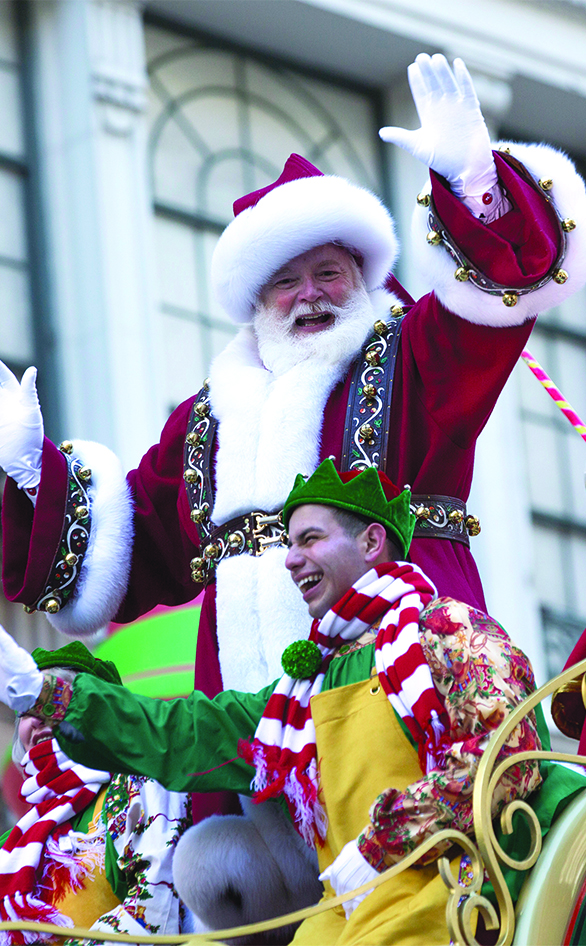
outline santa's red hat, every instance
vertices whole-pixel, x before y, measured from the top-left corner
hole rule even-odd
[[[374,194],[340,177],[324,174],[301,156],[292,153],[277,181],[236,201],[234,205],[235,218],[222,233],[213,255],[211,270],[213,288],[219,301],[234,322],[247,322],[251,320],[260,289],[279,268],[298,255],[325,243],[341,243],[361,258],[364,281],[368,291],[382,286],[396,259],[399,248],[390,214]]]

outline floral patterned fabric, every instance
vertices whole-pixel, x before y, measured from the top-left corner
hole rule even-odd
[[[122,902],[95,921],[91,928],[98,930],[134,934],[172,934],[181,930],[181,916],[183,908],[172,882],[171,864],[175,846],[181,835],[191,823],[188,795],[166,791],[154,780],[132,775],[115,775],[109,785],[104,803],[101,822],[103,843],[101,853],[108,877],[116,877],[117,885],[116,893]],[[64,946],[74,946],[78,941],[68,937]]]
[[[374,802],[370,811],[370,821],[358,838],[359,850],[372,866],[380,871],[397,862],[433,833],[448,827],[472,834],[472,795],[475,775],[489,736],[518,704],[536,688],[533,673],[527,657],[513,645],[503,628],[486,614],[450,598],[439,598],[421,614],[419,635],[422,647],[439,694],[444,700],[450,723],[451,742],[440,765],[402,792],[389,787]],[[510,800],[527,795],[541,785],[538,763],[521,762],[507,770],[493,795],[493,818]],[[514,730],[501,750],[499,760],[518,752],[542,748],[533,711]],[[440,845],[422,858],[422,863],[429,863],[444,851]]]

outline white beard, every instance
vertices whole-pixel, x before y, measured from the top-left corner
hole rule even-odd
[[[257,339],[260,357],[266,368],[278,377],[302,362],[317,362],[323,366],[346,366],[356,355],[373,324],[375,318],[371,299],[362,282],[354,291],[346,303],[342,306],[297,304],[286,319],[282,319],[273,306],[258,302],[253,323],[253,329]],[[323,311],[333,312],[335,320],[331,327],[318,332],[301,335],[292,335],[292,328],[300,315],[318,314]]]

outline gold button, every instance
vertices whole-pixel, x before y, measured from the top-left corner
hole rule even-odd
[[[375,351],[371,350],[366,352],[365,356],[365,360],[369,365],[374,366],[378,365],[379,361],[379,354]]]
[[[432,230],[427,233],[426,240],[429,245],[436,246],[442,242],[441,235],[436,231]]]
[[[195,407],[195,412],[201,417],[206,417],[209,413],[209,405],[204,402],[198,402]]]
[[[237,533],[233,533],[228,536],[228,545],[232,548],[237,548],[241,545],[243,541],[243,537]]]
[[[513,307],[518,303],[519,297],[518,293],[512,292],[507,292],[503,294],[502,299],[503,304],[508,307]]]
[[[363,424],[359,429],[360,434],[365,440],[370,441],[374,434],[374,428],[369,424]]]
[[[569,274],[565,270],[560,268],[553,273],[553,280],[558,284],[563,284],[569,279]]]
[[[79,520],[84,519],[88,516],[89,511],[87,506],[83,505],[78,505],[80,506],[75,507],[74,512],[75,517]]]
[[[78,477],[84,481],[90,481],[92,474],[92,469],[86,466],[84,466],[78,470]]]
[[[416,198],[417,202],[420,206],[427,207],[430,205],[430,195],[423,193],[419,193]]]
[[[195,523],[199,523],[203,522],[206,518],[207,514],[207,509],[202,507],[198,508],[195,508],[191,511],[190,516],[191,520]]]
[[[51,598],[46,601],[45,606],[45,611],[51,614],[59,613],[60,609],[60,604],[58,600],[54,598]]]
[[[183,476],[185,481],[190,484],[197,482],[198,478],[198,473],[194,470],[189,469],[184,472]]]
[[[374,385],[370,384],[365,384],[363,388],[363,395],[369,399],[374,399],[377,395],[377,389]]]
[[[67,565],[72,567],[76,565],[78,561],[78,557],[75,553],[69,552],[71,553],[66,554],[64,559]]]
[[[209,560],[213,560],[217,558],[220,553],[220,549],[218,545],[214,544],[210,544],[204,548],[204,554],[205,558]]]
[[[73,445],[71,441],[65,440],[59,444],[59,450],[64,453],[71,454],[73,450]]]
[[[200,436],[196,431],[192,431],[187,434],[186,439],[187,443],[192,446],[197,446],[200,442]]]
[[[469,270],[464,266],[459,266],[455,271],[454,276],[457,281],[464,282],[469,279]]]
[[[388,327],[386,323],[381,320],[377,320],[374,324],[373,328],[376,333],[382,336],[386,335],[388,331]]]

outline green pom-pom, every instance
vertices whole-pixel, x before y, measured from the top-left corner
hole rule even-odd
[[[305,640],[300,640],[292,643],[285,649],[282,655],[281,662],[284,672],[289,676],[295,679],[306,679],[311,677],[320,667],[322,660],[322,655],[320,649],[313,641]]]

